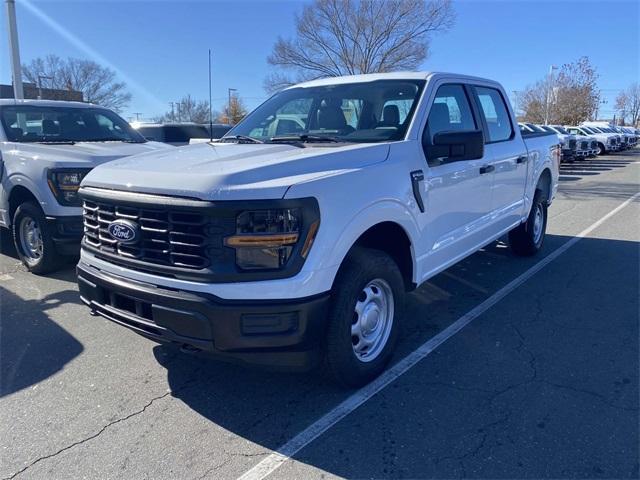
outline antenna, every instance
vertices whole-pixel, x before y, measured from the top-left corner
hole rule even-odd
[[[211,63],[211,49],[209,49],[208,52],[209,70],[208,74],[209,84],[209,122],[210,142],[214,141],[213,140],[213,134],[212,111],[212,86]]]

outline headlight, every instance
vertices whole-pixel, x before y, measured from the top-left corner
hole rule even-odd
[[[236,234],[225,239],[225,246],[234,248],[236,252],[236,266],[243,270],[276,270],[284,268],[295,253],[304,259],[308,254],[318,229],[320,220],[311,218],[311,222],[305,225],[303,212],[307,209],[294,207],[243,211],[236,216]]]
[[[81,202],[78,196],[78,190],[83,178],[89,173],[90,169],[55,169],[48,171],[48,184],[58,203],[64,206],[80,206]]]

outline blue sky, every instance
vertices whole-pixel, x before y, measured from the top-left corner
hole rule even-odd
[[[278,35],[289,36],[294,33],[294,14],[302,9],[303,1],[187,1],[169,0],[163,1],[29,0],[44,15],[39,15],[20,0],[16,0],[22,62],[50,53],[96,59],[117,69],[129,84],[134,99],[124,116],[140,111],[147,119],[169,109],[168,103],[188,93],[199,99],[207,99],[207,50],[213,50],[213,85],[214,109],[224,105],[228,88],[236,88],[249,107],[254,107],[267,97],[261,85],[268,70],[266,59]],[[603,116],[612,115],[616,92],[640,78],[640,1],[501,1],[463,0],[454,2],[458,20],[452,30],[432,39],[430,57],[422,65],[422,70],[442,70],[488,77],[501,81],[510,94],[545,75],[551,64],[560,65],[587,54],[600,73],[599,84],[608,103],[602,107]],[[3,4],[0,16],[0,83],[11,83],[5,12]]]

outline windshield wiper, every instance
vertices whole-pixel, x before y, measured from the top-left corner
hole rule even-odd
[[[74,145],[76,142],[74,140],[56,139],[54,140],[39,140],[34,142],[34,143],[47,144],[59,144],[57,145],[63,144]]]
[[[325,142],[338,143],[342,141],[337,138],[330,136],[317,135],[309,134],[300,134],[298,135],[285,135],[272,137],[270,140],[272,142],[300,142],[298,141],[307,142]]]
[[[218,141],[223,142],[224,142],[228,140],[237,140],[239,144],[241,141],[245,141],[251,143],[256,143],[260,144],[264,143],[264,142],[258,139],[245,135],[233,135],[231,136],[226,136],[222,138]]]
[[[127,143],[144,143],[144,141],[135,140],[131,139],[126,139],[113,137],[109,137],[107,138],[85,139],[79,141],[84,142],[115,142],[117,141]]]

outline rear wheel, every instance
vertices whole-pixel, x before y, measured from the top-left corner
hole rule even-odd
[[[388,363],[394,350],[403,310],[404,298],[404,281],[398,266],[391,257],[381,251],[356,247],[347,257],[336,278],[333,290],[326,344],[326,362],[330,375],[340,384],[351,387],[356,387],[366,384],[380,374]]]
[[[21,261],[32,272],[38,274],[45,274],[57,269],[61,263],[60,257],[57,253],[45,216],[39,206],[32,202],[27,202],[20,205],[16,210],[13,220],[13,239],[16,250]]]
[[[536,190],[533,201],[530,213],[526,221],[509,232],[509,241],[511,249],[516,255],[523,256],[531,256],[536,254],[542,247],[546,231],[547,217],[547,202],[541,190]]]

